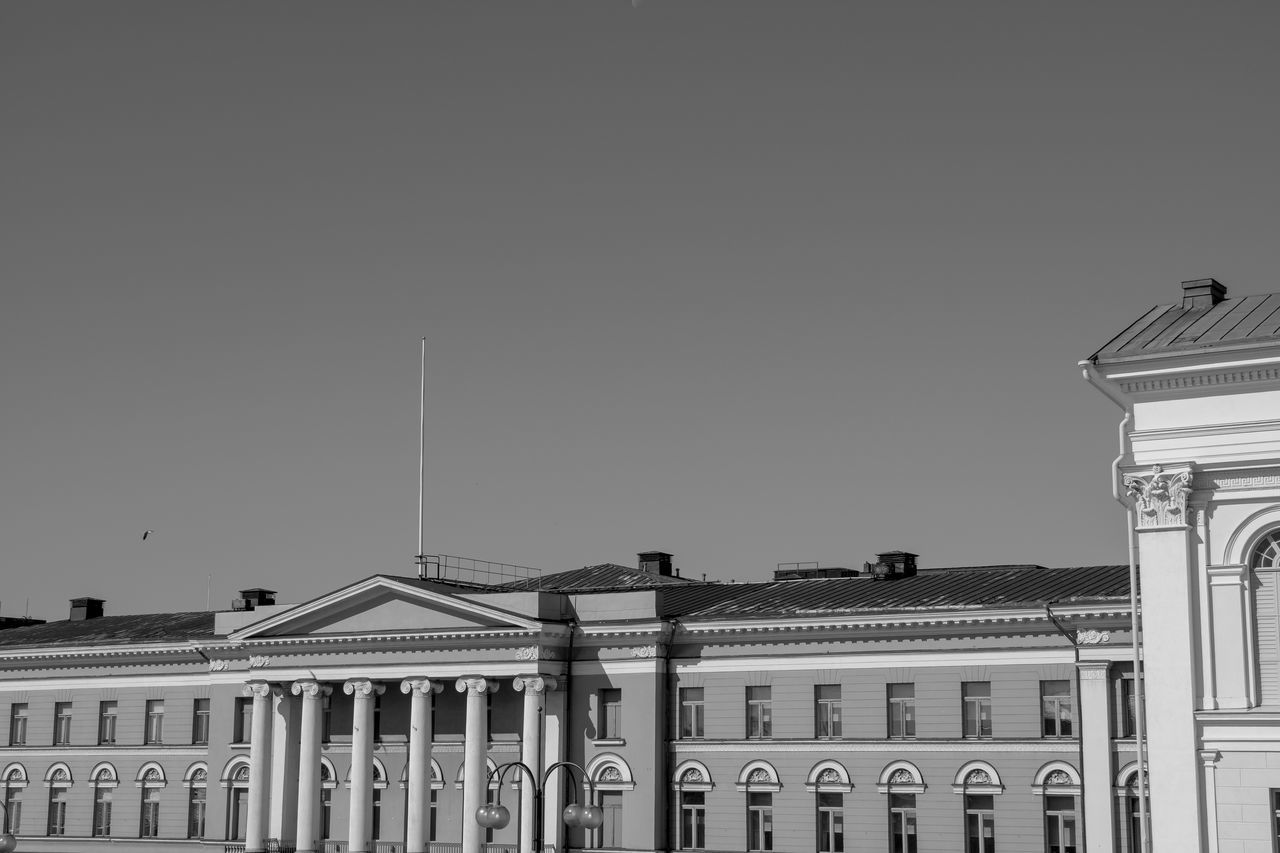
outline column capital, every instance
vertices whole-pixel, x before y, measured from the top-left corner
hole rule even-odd
[[[1107,680],[1111,663],[1108,661],[1084,661],[1077,663],[1078,676],[1083,680]]]
[[[1222,757],[1220,751],[1210,749],[1199,750],[1199,757],[1204,767],[1212,769]]]
[[[247,696],[252,696],[256,698],[267,698],[271,697],[274,687],[271,683],[259,680],[246,682],[243,686],[242,695]]]
[[[357,697],[369,697],[375,695],[382,695],[385,690],[385,686],[380,683],[376,683],[369,679],[350,679],[345,682],[343,686],[343,690],[345,694]]]
[[[495,693],[499,690],[499,683],[495,680],[480,676],[464,676],[457,679],[455,683],[455,689],[460,693],[476,694]]]
[[[401,692],[405,694],[420,694],[426,696],[436,693],[440,693],[443,688],[443,683],[438,680],[433,680],[426,678],[414,678],[401,681],[400,686]]]
[[[1189,464],[1175,466],[1169,470],[1157,463],[1148,470],[1140,470],[1124,473],[1122,481],[1128,497],[1133,503],[1136,513],[1137,529],[1186,527],[1188,523],[1187,499],[1191,492],[1191,468]]]
[[[295,695],[314,698],[321,696],[326,696],[332,694],[332,686],[315,680],[300,680],[292,683],[290,690]]]
[[[1211,586],[1243,586],[1247,584],[1249,575],[1248,567],[1242,564],[1237,565],[1219,565],[1206,567],[1206,572]]]
[[[554,677],[547,675],[536,674],[532,675],[518,675],[513,680],[513,689],[518,692],[526,692],[530,694],[542,694],[556,689],[557,683]]]

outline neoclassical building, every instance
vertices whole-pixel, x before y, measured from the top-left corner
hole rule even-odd
[[[77,599],[70,620],[0,630],[0,791],[22,850],[83,851],[119,846],[151,850],[503,853],[534,848],[533,786],[496,783],[490,771],[517,759],[536,769],[567,759],[586,771],[555,771],[546,788],[546,843],[557,848],[639,851],[857,851],[1130,850],[1135,760],[1128,567],[1001,566],[918,569],[914,554],[887,552],[862,569],[784,566],[772,582],[728,584],[681,579],[664,553],[648,551],[634,568],[608,564],[520,580],[376,575],[297,605],[276,604],[267,590],[247,590],[235,609],[222,612],[107,616],[96,599]],[[591,796],[605,815],[598,831],[567,831],[558,816],[566,803]],[[506,828],[486,831],[474,818],[477,807],[498,798],[515,816]]]
[[[1142,608],[1153,850],[1205,850],[1211,853],[1272,853],[1280,848],[1280,538],[1280,294],[1228,298],[1225,286],[1212,279],[1183,282],[1180,302],[1150,308],[1082,364],[1087,378],[1121,409],[1121,442],[1113,473],[1116,496],[1128,507],[1132,560],[1142,568]]]

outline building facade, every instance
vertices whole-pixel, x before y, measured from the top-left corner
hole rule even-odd
[[[1004,566],[917,570],[914,555],[893,551],[858,571],[792,567],[770,583],[722,584],[680,579],[667,554],[648,552],[635,569],[608,564],[536,578],[487,584],[434,577],[374,576],[298,605],[281,605],[265,590],[247,590],[237,610],[105,617],[97,599],[77,599],[70,620],[0,630],[0,792],[21,850],[291,850],[336,853],[512,853],[535,849],[534,791],[508,762],[541,770],[563,760],[582,768],[554,770],[546,787],[544,843],[557,849],[747,851],[1132,851],[1135,745],[1128,567]],[[566,804],[591,797],[605,818],[598,830],[568,830],[558,816]],[[474,818],[477,807],[498,799],[514,816],[508,827],[487,831]]]
[[[1121,408],[1121,443],[1114,473],[1115,493],[1128,508],[1133,558],[1143,568],[1142,608],[1153,850],[1203,850],[1212,853],[1274,853],[1280,846],[1280,585],[1280,294],[1228,298],[1225,286],[1212,279],[1183,282],[1181,302],[1153,307],[1082,364],[1086,377]]]

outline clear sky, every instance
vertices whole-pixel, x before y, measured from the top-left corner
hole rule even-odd
[[[412,574],[416,543],[419,338],[428,342],[426,550],[558,570],[670,550],[686,575],[763,580],[784,560],[855,566],[886,549],[915,550],[925,566],[1028,562],[1062,566],[1125,561],[1124,514],[1109,496],[1119,410],[1083,381],[1077,364],[1152,304],[1178,301],[1180,280],[1215,275],[1236,295],[1279,290],[1280,5],[1232,3],[848,2],[172,3],[41,3],[0,5],[0,614],[65,618],[70,596],[105,597],[108,613],[203,609],[210,574],[214,607],[227,607],[237,588],[266,586],[297,602],[374,573]]]

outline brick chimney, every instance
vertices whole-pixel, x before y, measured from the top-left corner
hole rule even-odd
[[[665,552],[654,551],[652,552],[642,552],[638,554],[639,566],[640,571],[656,575],[671,576],[673,572],[672,563],[673,555]]]
[[[70,599],[71,608],[69,617],[71,621],[81,621],[103,617],[105,600],[89,597]]]
[[[917,572],[916,559],[918,555],[912,553],[900,551],[877,553],[877,563],[865,563],[865,569],[873,579],[884,579],[915,576]]]
[[[233,610],[242,611],[252,611],[261,606],[269,606],[275,604],[276,591],[260,588],[244,589],[239,592],[240,597],[232,602]]]
[[[1208,309],[1219,303],[1226,297],[1227,288],[1214,278],[1208,278],[1182,282],[1183,294],[1182,309]]]

